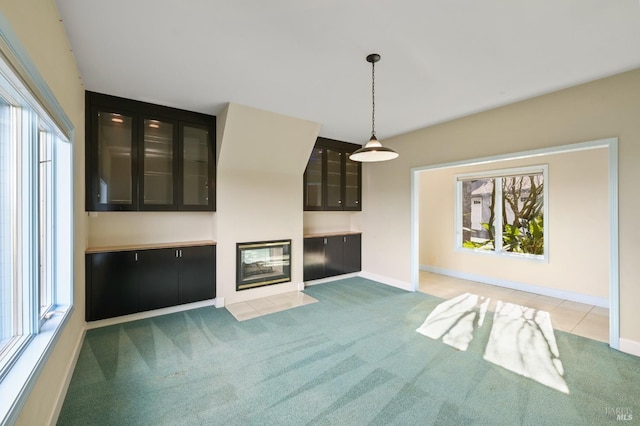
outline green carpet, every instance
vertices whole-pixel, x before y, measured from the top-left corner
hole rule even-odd
[[[351,278],[304,289],[320,302],[238,323],[225,309],[204,308],[87,331],[58,423],[62,425],[365,425],[556,424],[560,425],[617,424],[616,411],[633,417],[623,424],[637,424],[640,416],[640,359],[611,349],[605,344],[558,331],[555,334],[569,394],[562,393],[482,359],[492,325],[491,314],[478,329],[465,352],[415,332],[432,310],[444,300],[421,293],[411,293],[360,278]]]

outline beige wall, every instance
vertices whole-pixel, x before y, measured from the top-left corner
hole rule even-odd
[[[224,298],[228,304],[295,290],[303,280],[303,184],[303,173],[320,128],[319,124],[236,104],[230,104],[222,115],[225,119],[222,132],[217,174],[217,295]],[[243,242],[276,240],[291,239],[291,282],[253,289],[236,291],[236,243]]]
[[[215,240],[215,212],[93,212],[89,214],[84,213],[85,216],[89,215],[89,226],[88,243],[89,247],[153,243],[211,240]]]
[[[384,140],[385,143],[400,153],[400,157],[393,161],[365,166],[366,183],[363,196],[367,212],[359,217],[361,230],[369,237],[363,240],[363,270],[403,282],[408,286],[411,279],[411,168],[427,166],[614,137],[619,137],[619,196],[620,332],[621,338],[640,343],[640,323],[636,311],[640,298],[640,286],[637,278],[640,274],[639,249],[640,228],[637,224],[637,213],[640,209],[640,202],[636,188],[640,177],[640,69],[510,105]]]
[[[54,414],[54,409],[68,380],[77,346],[84,330],[84,252],[87,236],[87,222],[84,212],[84,98],[84,92],[74,58],[72,54],[53,0],[0,0],[0,9],[32,61],[75,127],[74,142],[74,212],[75,216],[74,231],[74,296],[75,310],[41,374],[18,420],[18,424],[31,425],[47,424]]]
[[[608,300],[609,284],[609,224],[608,149],[600,148],[523,159],[493,162],[488,164],[442,168],[420,172],[420,209],[419,222],[420,246],[419,263],[424,266],[508,282],[549,288]],[[548,178],[544,187],[548,194],[548,214],[545,218],[550,234],[546,247],[548,262],[513,257],[493,256],[456,250],[454,246],[454,181],[457,174],[540,165],[548,165]],[[570,299],[575,295],[566,295]]]

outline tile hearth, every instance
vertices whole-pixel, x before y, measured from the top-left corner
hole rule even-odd
[[[259,317],[265,315],[301,306],[318,302],[318,300],[302,292],[294,291],[252,300],[244,302],[239,302],[225,306],[228,311],[239,321],[247,320]]]

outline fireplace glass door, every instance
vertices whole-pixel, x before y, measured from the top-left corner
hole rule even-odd
[[[236,289],[241,290],[291,281],[290,254],[291,240],[274,241],[242,243],[237,243],[237,280]]]

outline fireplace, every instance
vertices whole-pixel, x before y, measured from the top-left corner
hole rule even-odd
[[[236,290],[242,290],[291,281],[290,252],[291,244],[291,240],[278,240],[274,241],[237,243],[237,258],[236,265],[237,269],[236,278]]]

